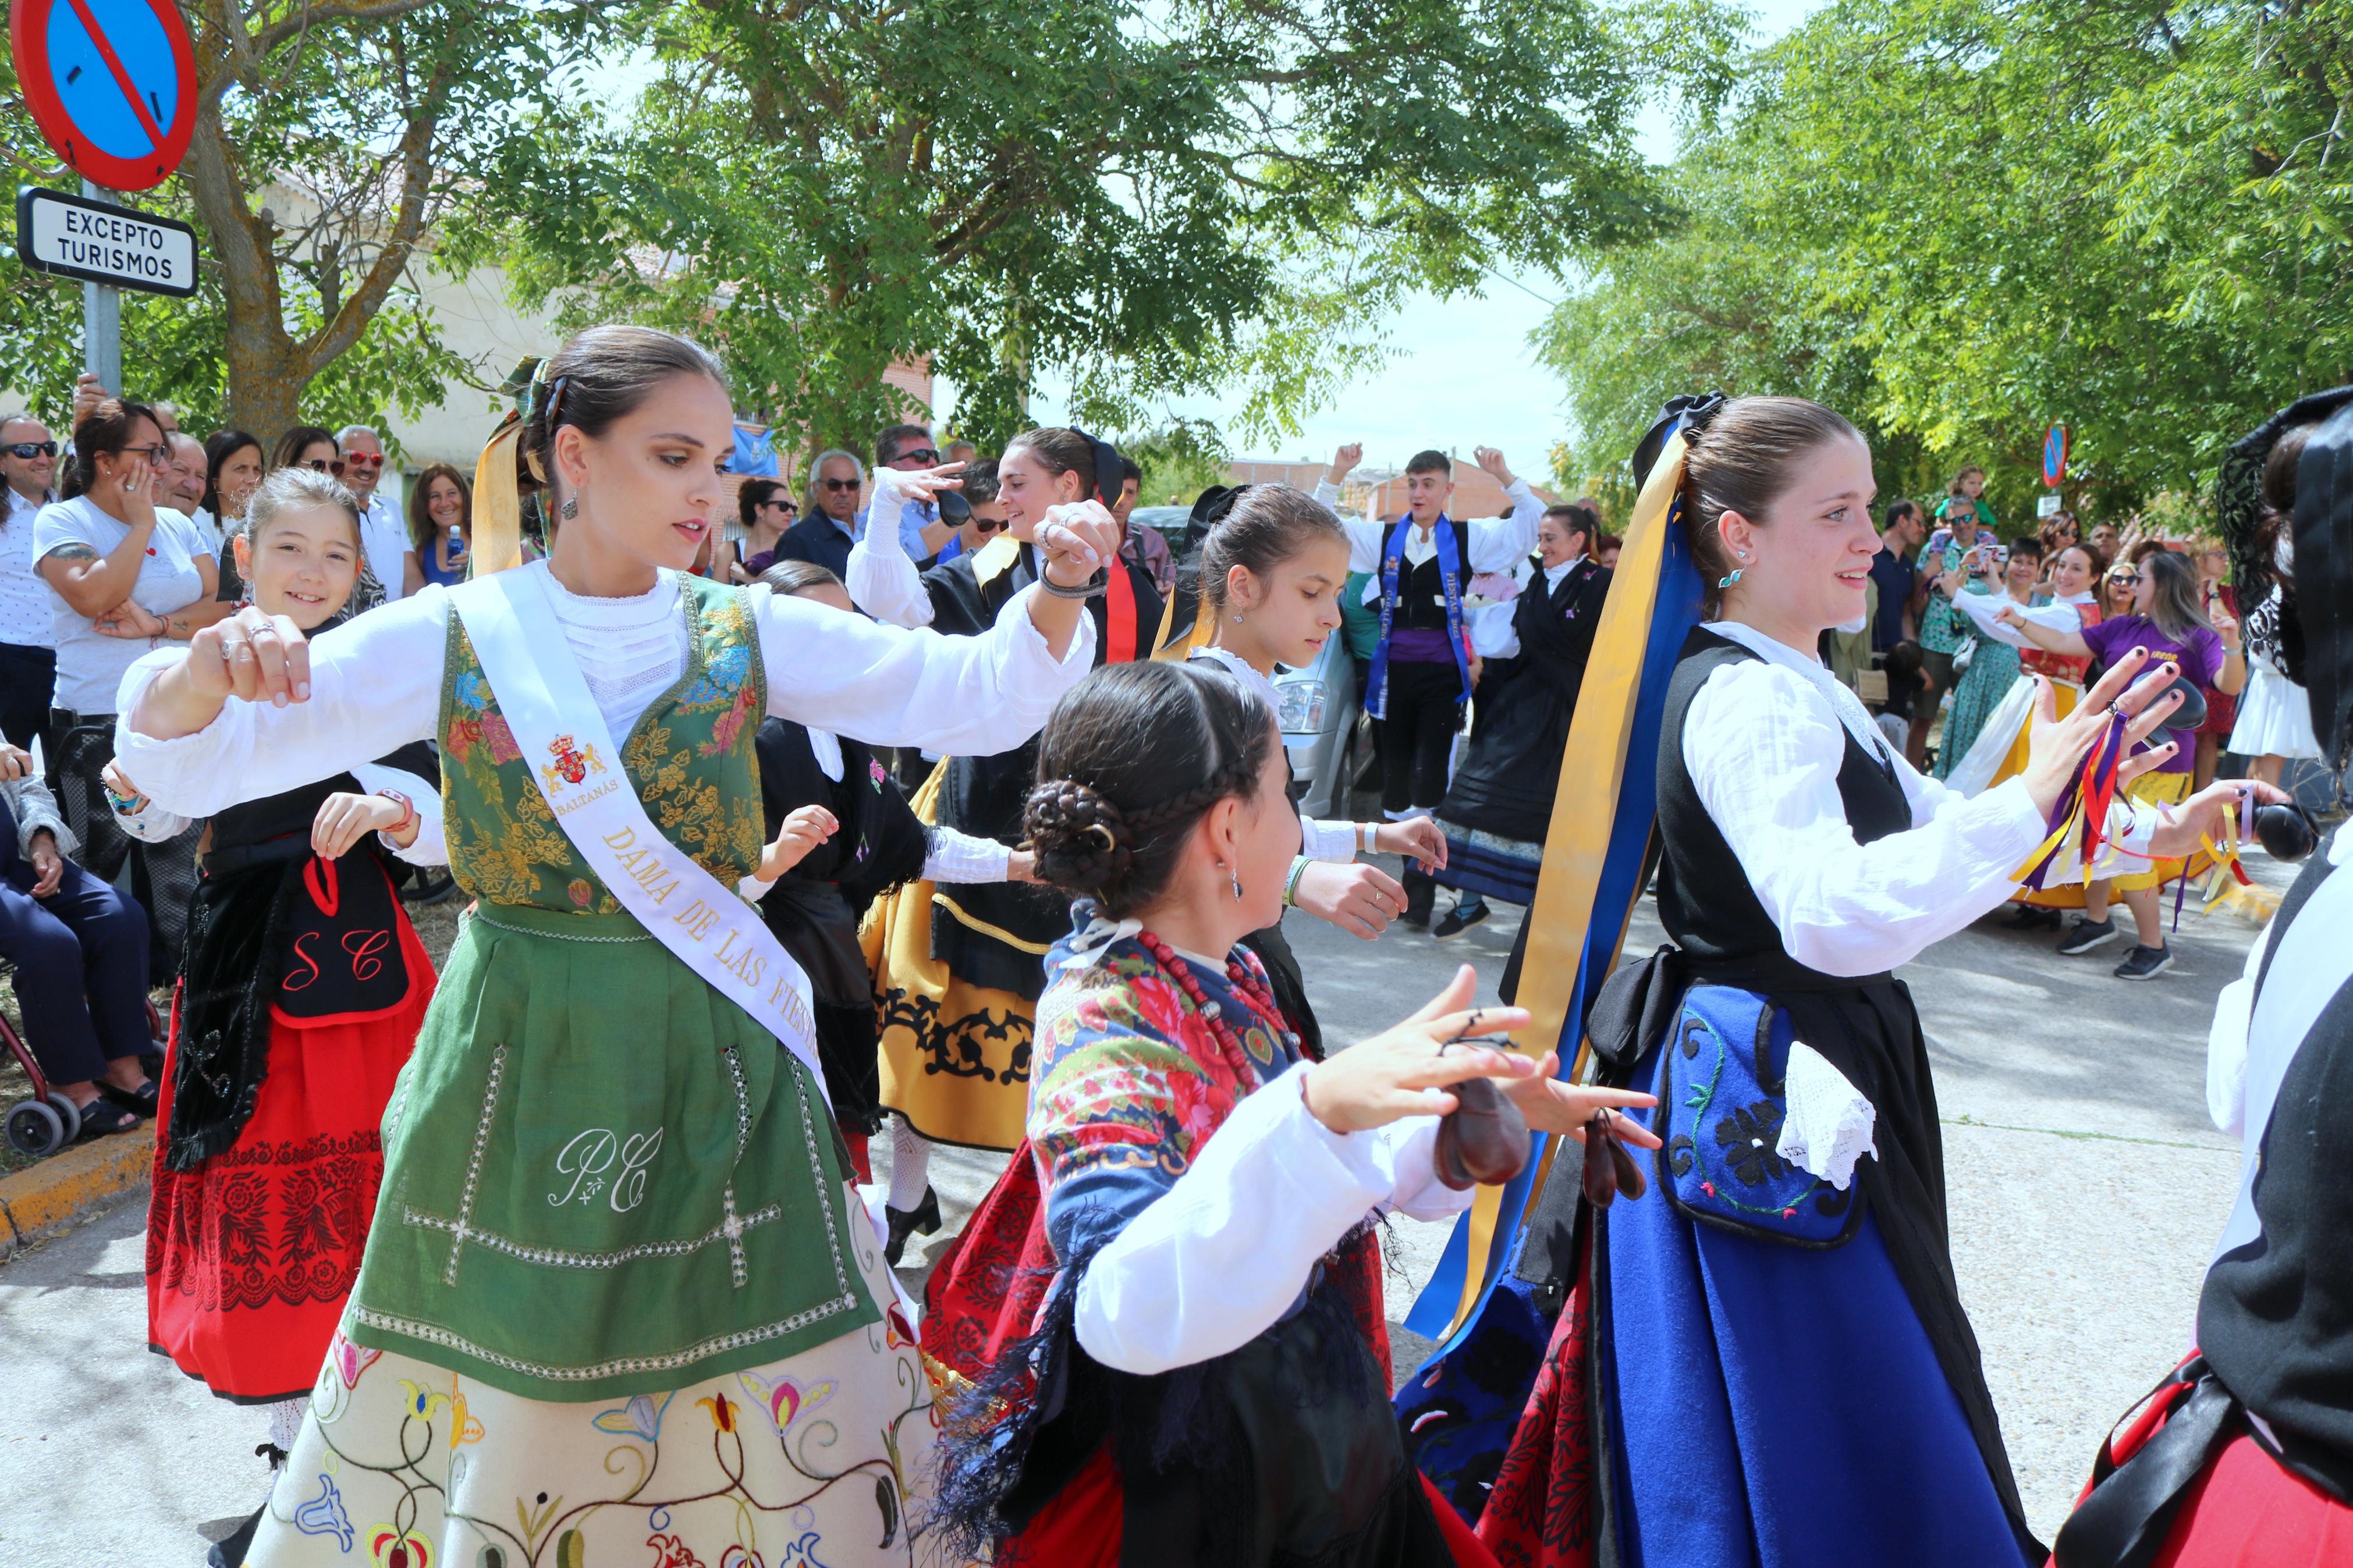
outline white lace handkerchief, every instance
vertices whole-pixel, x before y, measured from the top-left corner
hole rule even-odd
[[[1785,1076],[1787,1113],[1775,1151],[1783,1159],[1844,1192],[1851,1184],[1855,1162],[1865,1153],[1876,1155],[1873,1139],[1875,1109],[1834,1066],[1803,1042],[1792,1041]]]

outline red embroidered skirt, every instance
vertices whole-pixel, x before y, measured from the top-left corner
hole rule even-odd
[[[295,1026],[281,1017],[273,1021],[268,1068],[254,1110],[234,1147],[189,1171],[168,1171],[160,1157],[175,1060],[167,1060],[156,1123],[159,1150],[149,1216],[146,1266],[150,1345],[222,1397],[242,1403],[272,1403],[309,1394],[359,1268],[383,1172],[380,1125],[397,1074],[413,1047],[435,984],[431,960],[403,911],[398,922],[404,957],[417,980],[398,1009],[362,1021]]]
[[[1580,1247],[1575,1284],[1566,1299],[1528,1401],[1476,1528],[1478,1540],[1509,1568],[1593,1568],[1600,1514],[1595,1491],[1597,1477],[1589,1415],[1590,1235]]]

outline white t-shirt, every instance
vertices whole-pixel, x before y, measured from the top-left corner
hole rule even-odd
[[[91,619],[78,613],[50,587],[53,638],[58,653],[54,705],[89,714],[112,713],[121,678],[152,647],[147,639],[111,637],[95,632]],[[161,507],[131,599],[152,615],[164,616],[202,598],[204,588],[195,560],[215,558],[215,549],[185,514]],[[55,503],[42,510],[34,525],[34,557],[37,563],[62,546],[78,543],[91,547],[103,558],[120,545],[131,529],[104,512],[85,496]]]
[[[0,485],[0,644],[29,647],[50,647],[53,637],[50,593],[46,584],[35,574],[34,528],[42,503],[27,500],[11,489]]]

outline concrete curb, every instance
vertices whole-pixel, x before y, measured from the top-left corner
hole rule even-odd
[[[0,1179],[0,1261],[5,1261],[25,1247],[63,1232],[101,1214],[148,1185],[155,1150],[152,1128],[142,1124],[141,1130],[68,1149],[26,1170]]]

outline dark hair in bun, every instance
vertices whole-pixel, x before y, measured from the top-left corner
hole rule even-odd
[[[1196,664],[1144,662],[1107,667],[1090,675],[1058,701],[1040,739],[1038,780],[1026,804],[1025,828],[1041,881],[1095,900],[1106,915],[1125,919],[1165,891],[1191,830],[1211,806],[1229,796],[1251,798],[1272,742],[1273,715],[1261,697],[1223,671]]]

